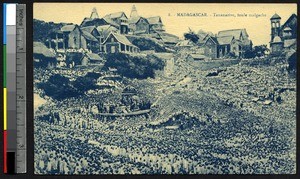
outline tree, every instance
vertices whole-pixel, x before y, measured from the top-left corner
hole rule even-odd
[[[105,68],[112,67],[117,69],[117,73],[119,73],[119,74],[127,77],[132,78],[144,79],[150,77],[150,78],[154,78],[155,70],[162,70],[164,67],[165,63],[160,59],[153,55],[147,55],[146,57],[136,56],[131,56],[127,54],[119,53],[117,54],[107,54],[106,58],[106,62],[104,66]]]
[[[267,47],[267,45],[258,45],[260,46],[255,46],[251,49],[249,48],[245,50],[245,52],[244,56],[245,58],[249,58],[262,57],[266,55],[269,50]]]
[[[189,32],[185,33],[184,32],[184,36],[185,40],[190,40],[195,43],[197,43],[199,39],[198,35],[196,34],[189,28]]]
[[[83,94],[84,92],[92,89],[96,89],[97,87],[96,83],[98,78],[101,76],[99,73],[90,72],[88,73],[84,76],[83,77],[79,77],[73,82],[73,86],[81,93]]]
[[[46,95],[53,98],[54,99],[61,100],[70,97],[74,97],[80,95],[78,91],[72,86],[68,78],[63,76],[59,74],[54,74],[56,75],[51,76],[47,82],[41,83],[37,85],[37,87],[44,90],[45,94]]]

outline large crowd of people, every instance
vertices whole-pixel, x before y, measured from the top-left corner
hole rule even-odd
[[[68,98],[60,101],[54,100],[49,100],[35,111],[35,173],[40,174],[262,174],[295,173],[295,130],[294,113],[289,113],[295,104],[291,102],[294,92],[288,89],[275,95],[281,95],[284,101],[280,104],[272,99],[274,104],[270,107],[262,103],[253,103],[253,96],[262,96],[263,100],[270,97],[269,93],[274,91],[259,90],[266,82],[268,87],[277,84],[276,77],[267,77],[265,73],[256,79],[254,75],[259,70],[251,67],[239,67],[239,71],[230,67],[213,77],[198,78],[197,75],[204,75],[205,72],[195,72],[196,81],[190,80],[194,85],[171,86],[172,89],[157,90],[157,86],[168,84],[161,79],[161,83],[147,79],[143,81],[132,80],[132,84],[136,90],[145,89],[144,94],[148,100],[138,96],[138,92],[115,89],[111,89],[106,93],[93,93],[81,98]],[[163,122],[178,120],[172,114],[180,114],[187,111],[202,121],[201,125],[192,125],[187,128],[167,128],[164,124],[154,128],[148,124],[158,119],[164,118]],[[116,117],[100,120],[97,114],[106,113],[129,113],[137,110],[150,108],[150,101],[155,102],[154,109],[148,114]],[[37,81],[47,80],[48,75],[57,72],[53,71],[35,73]],[[241,96],[249,91],[255,91],[260,94],[253,94],[250,98]],[[41,94],[43,90],[34,88],[36,94]],[[248,88],[249,83],[258,84]],[[56,73],[68,73],[63,70]],[[186,73],[180,77],[186,78]],[[70,78],[77,77],[70,74]],[[183,91],[190,90],[188,94]],[[158,95],[162,98],[157,100]]]

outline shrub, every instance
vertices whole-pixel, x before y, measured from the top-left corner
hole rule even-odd
[[[151,55],[147,55],[146,57],[136,56],[131,56],[127,54],[119,53],[117,54],[108,54],[106,55],[106,59],[107,59],[105,64],[104,67],[111,67],[116,68],[119,74],[125,76],[129,78],[133,78],[144,79],[150,77],[150,78],[154,78],[155,72],[155,70],[161,70],[163,69],[165,64],[164,61],[155,56]]]

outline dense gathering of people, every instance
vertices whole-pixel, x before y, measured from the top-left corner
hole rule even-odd
[[[295,130],[295,112],[294,91],[290,88],[274,91],[274,87],[280,87],[282,79],[274,69],[257,68],[245,66],[227,68],[214,77],[205,77],[207,71],[203,72],[188,70],[192,75],[182,72],[176,84],[172,85],[174,79],[167,81],[161,78],[156,80],[148,79],[130,81],[132,87],[125,89],[129,84],[122,82],[114,83],[123,88],[112,88],[100,91],[96,93],[92,92],[83,97],[73,97],[60,100],[53,100],[48,97],[47,102],[35,110],[35,170],[37,174],[255,174],[295,173],[295,161]],[[34,75],[38,82],[45,81],[52,75],[56,73],[63,74],[71,79],[85,74],[79,70],[72,73],[65,70],[56,69],[52,71],[39,71]],[[129,114],[133,112],[151,108],[150,112],[146,114],[127,115],[99,118],[100,114]],[[192,119],[201,121],[196,125],[190,123],[186,128],[172,128],[168,125],[183,125],[182,121]],[[36,94],[43,94],[42,89],[34,88]],[[260,101],[271,100],[271,106]],[[281,96],[281,102],[276,101],[276,96]],[[180,122],[178,116],[185,116]],[[186,81],[187,76],[192,79]],[[292,80],[288,83],[295,84]],[[254,101],[255,96],[259,98]],[[138,94],[143,91],[143,95]]]

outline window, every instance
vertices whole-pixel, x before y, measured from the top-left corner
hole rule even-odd
[[[272,23],[272,27],[274,28],[275,27],[275,23],[273,21]]]
[[[114,38],[112,36],[111,41],[112,42],[114,42]]]
[[[73,38],[74,44],[76,44],[76,40],[77,40],[74,36]]]
[[[121,44],[121,51],[125,51],[125,45],[123,44]]]
[[[115,46],[111,46],[111,53],[115,53],[116,51],[116,47]]]

